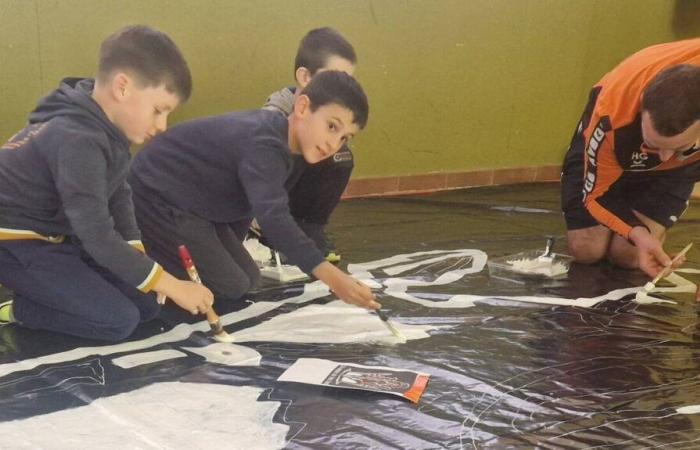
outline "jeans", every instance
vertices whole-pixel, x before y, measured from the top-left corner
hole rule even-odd
[[[122,340],[130,336],[138,324],[152,319],[158,315],[160,308],[153,293],[146,294],[119,279],[115,274],[100,266],[86,253],[77,241],[68,238],[62,243],[58,244],[35,240],[0,241],[0,283],[14,292],[13,313],[18,322],[28,328],[54,331],[80,337],[114,342]]]

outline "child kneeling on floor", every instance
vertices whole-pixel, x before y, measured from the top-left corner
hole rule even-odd
[[[315,164],[330,157],[366,125],[368,114],[368,101],[358,82],[345,72],[327,71],[316,75],[295,100],[293,113],[287,117],[275,111],[257,110],[231,113],[182,123],[156,138],[137,154],[132,165],[129,180],[134,192],[136,215],[147,251],[168,270],[182,274],[177,249],[183,243],[189,248],[203,282],[221,299],[238,300],[259,280],[259,270],[241,242],[254,216],[270,242],[287,256],[290,262],[324,282],[338,297],[347,302],[369,308],[379,307],[368,287],[326,261],[323,254],[298,226],[290,214],[285,182],[292,168],[292,154],[302,155],[308,164]]]
[[[130,159],[129,143],[140,144],[165,130],[169,113],[189,97],[191,90],[190,72],[178,48],[168,36],[149,27],[135,26],[125,28],[108,37],[101,45],[97,79],[65,79],[56,90],[41,100],[29,118],[29,124],[0,148],[0,283],[14,292],[14,300],[0,308],[0,320],[15,321],[29,328],[51,330],[81,337],[117,341],[128,337],[140,322],[152,319],[160,311],[154,292],[168,297],[193,314],[207,312],[213,301],[213,294],[202,285],[176,279],[144,254],[134,214],[130,188],[126,181]]]

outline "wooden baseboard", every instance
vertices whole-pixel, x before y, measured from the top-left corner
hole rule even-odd
[[[387,177],[351,179],[343,195],[344,199],[353,198],[415,194],[482,186],[504,185],[531,182],[546,182],[559,181],[561,169],[559,165],[517,168],[494,169],[460,172],[443,172],[424,174]]]

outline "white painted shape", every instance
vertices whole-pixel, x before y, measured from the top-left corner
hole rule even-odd
[[[463,276],[483,270],[487,258],[485,253],[479,250],[461,249],[457,250],[437,250],[398,255],[366,263],[348,265],[348,271],[361,279],[372,287],[381,287],[372,277],[370,270],[403,263],[411,263],[407,266],[398,267],[400,270],[426,264],[425,261],[414,261],[418,257],[440,255],[428,260],[434,262],[462,256],[473,256],[470,268],[451,271],[442,274],[435,281],[428,281],[394,278],[386,280],[386,294],[432,308],[463,308],[475,306],[475,302],[489,303],[489,299],[516,301],[545,304],[584,307],[591,307],[606,300],[615,301],[627,295],[634,295],[641,287],[619,289],[595,298],[570,299],[551,297],[521,296],[484,296],[464,294],[458,294],[445,301],[436,302],[422,299],[406,292],[407,288],[413,286],[425,287],[450,283],[458,280]],[[143,340],[97,347],[78,348],[73,350],[21,361],[0,365],[0,377],[19,371],[31,370],[42,364],[53,364],[82,359],[92,355],[109,355],[115,353],[134,351],[162,344],[185,340],[195,331],[206,332],[210,328],[206,320],[193,325],[182,324],[165,333]],[[277,308],[286,303],[302,304],[331,294],[328,287],[320,281],[304,284],[304,290],[300,295],[276,302],[257,302],[242,310],[221,316],[221,325],[228,325],[262,315]],[[689,282],[681,277],[680,285],[668,288],[656,288],[660,292],[694,292],[695,284]],[[697,269],[682,268],[675,271],[689,273],[700,273]],[[668,279],[677,281],[674,272]],[[315,342],[328,342],[327,338]]]
[[[188,339],[191,334],[196,331],[205,332],[211,328],[207,321],[203,321],[195,324],[180,324],[167,332],[142,340],[95,347],[83,347],[64,352],[56,353],[35,358],[0,365],[0,377],[19,371],[30,370],[40,365],[60,363],[73,360],[77,360],[94,355],[107,355],[118,353],[135,351],[156,346],[161,344],[182,341]],[[243,310],[221,316],[222,326],[245,320],[263,314],[280,306],[284,302],[261,302],[252,304]],[[293,299],[297,299],[303,295]]]
[[[693,414],[700,413],[700,405],[691,405],[687,406],[676,408],[676,412],[682,414]]]
[[[432,255],[441,255],[437,260],[441,260],[453,257],[467,255],[481,254],[485,255],[484,251],[471,249],[459,249],[455,250],[436,250],[397,255],[387,258],[359,264],[348,264],[347,269],[351,273],[362,272],[386,267],[402,263],[410,262],[413,263],[415,258]],[[419,261],[418,265],[422,264]]]
[[[204,357],[208,362],[230,366],[260,366],[261,354],[255,350],[244,346],[219,343],[215,343],[204,347],[182,347],[184,349]]]
[[[539,274],[554,277],[562,275],[568,272],[568,267],[564,264],[560,262],[554,262],[548,258],[544,260],[537,258],[521,258],[517,259],[505,261],[511,265],[513,271],[528,274]]]
[[[293,312],[275,317],[256,326],[233,333],[237,342],[267,341],[274,342],[316,343],[346,343],[369,342],[398,343],[402,341],[392,335],[376,314],[354,306],[348,305],[339,300],[323,305],[311,305]],[[429,337],[427,330],[438,328],[434,326],[414,325],[403,324],[392,319],[394,326],[400,330],[408,340],[420,339]]]
[[[641,304],[650,304],[667,303],[676,304],[676,302],[668,300],[662,299],[652,296],[644,289],[642,289],[636,293],[635,298],[635,302]]]
[[[156,384],[118,395],[98,399],[87,405],[24,419],[0,423],[0,434],[4,443],[14,449],[30,449],[43,448],[72,450],[82,448],[114,449],[218,449],[235,447],[245,449],[270,449],[283,447],[289,426],[272,422],[273,417],[280,406],[280,402],[257,401],[264,389],[216,384],[171,382]]]
[[[173,349],[165,349],[156,351],[133,354],[126,355],[112,360],[113,364],[124,369],[128,369],[142,365],[166,360],[179,358],[188,356],[184,353]]]

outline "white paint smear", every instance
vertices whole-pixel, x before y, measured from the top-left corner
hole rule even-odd
[[[188,356],[185,353],[171,349],[163,350],[126,355],[112,360],[112,363],[117,366],[122,368],[127,369],[143,365],[166,360],[179,358]]]
[[[257,401],[264,389],[213,384],[172,382],[156,384],[111,397],[98,399],[87,405],[24,419],[0,423],[0,433],[4,448],[23,449],[43,448],[72,450],[81,448],[114,449],[212,449],[234,448],[249,449],[271,449],[284,447],[288,426],[272,422],[273,417],[279,407],[279,402]]]
[[[233,333],[237,342],[265,341],[305,343],[345,343],[368,342],[399,343],[401,340],[392,335],[376,314],[371,313],[367,310],[346,304],[341,301],[335,301],[325,305],[311,305],[293,312],[275,317],[259,325]],[[392,319],[395,326],[405,335],[408,340],[425,338],[429,337],[428,330],[438,328],[434,326],[405,325]]]
[[[204,347],[182,347],[184,349],[204,357],[207,362],[231,366],[260,366],[261,354],[254,350],[244,346],[221,343],[215,343]]]
[[[568,273],[568,268],[566,264],[549,260],[542,261],[536,258],[519,258],[521,259],[509,260],[506,262],[511,265],[513,271],[528,274],[539,274],[551,277],[556,277]]]
[[[691,405],[682,407],[676,409],[677,413],[684,414],[695,414],[700,413],[700,405]]]

